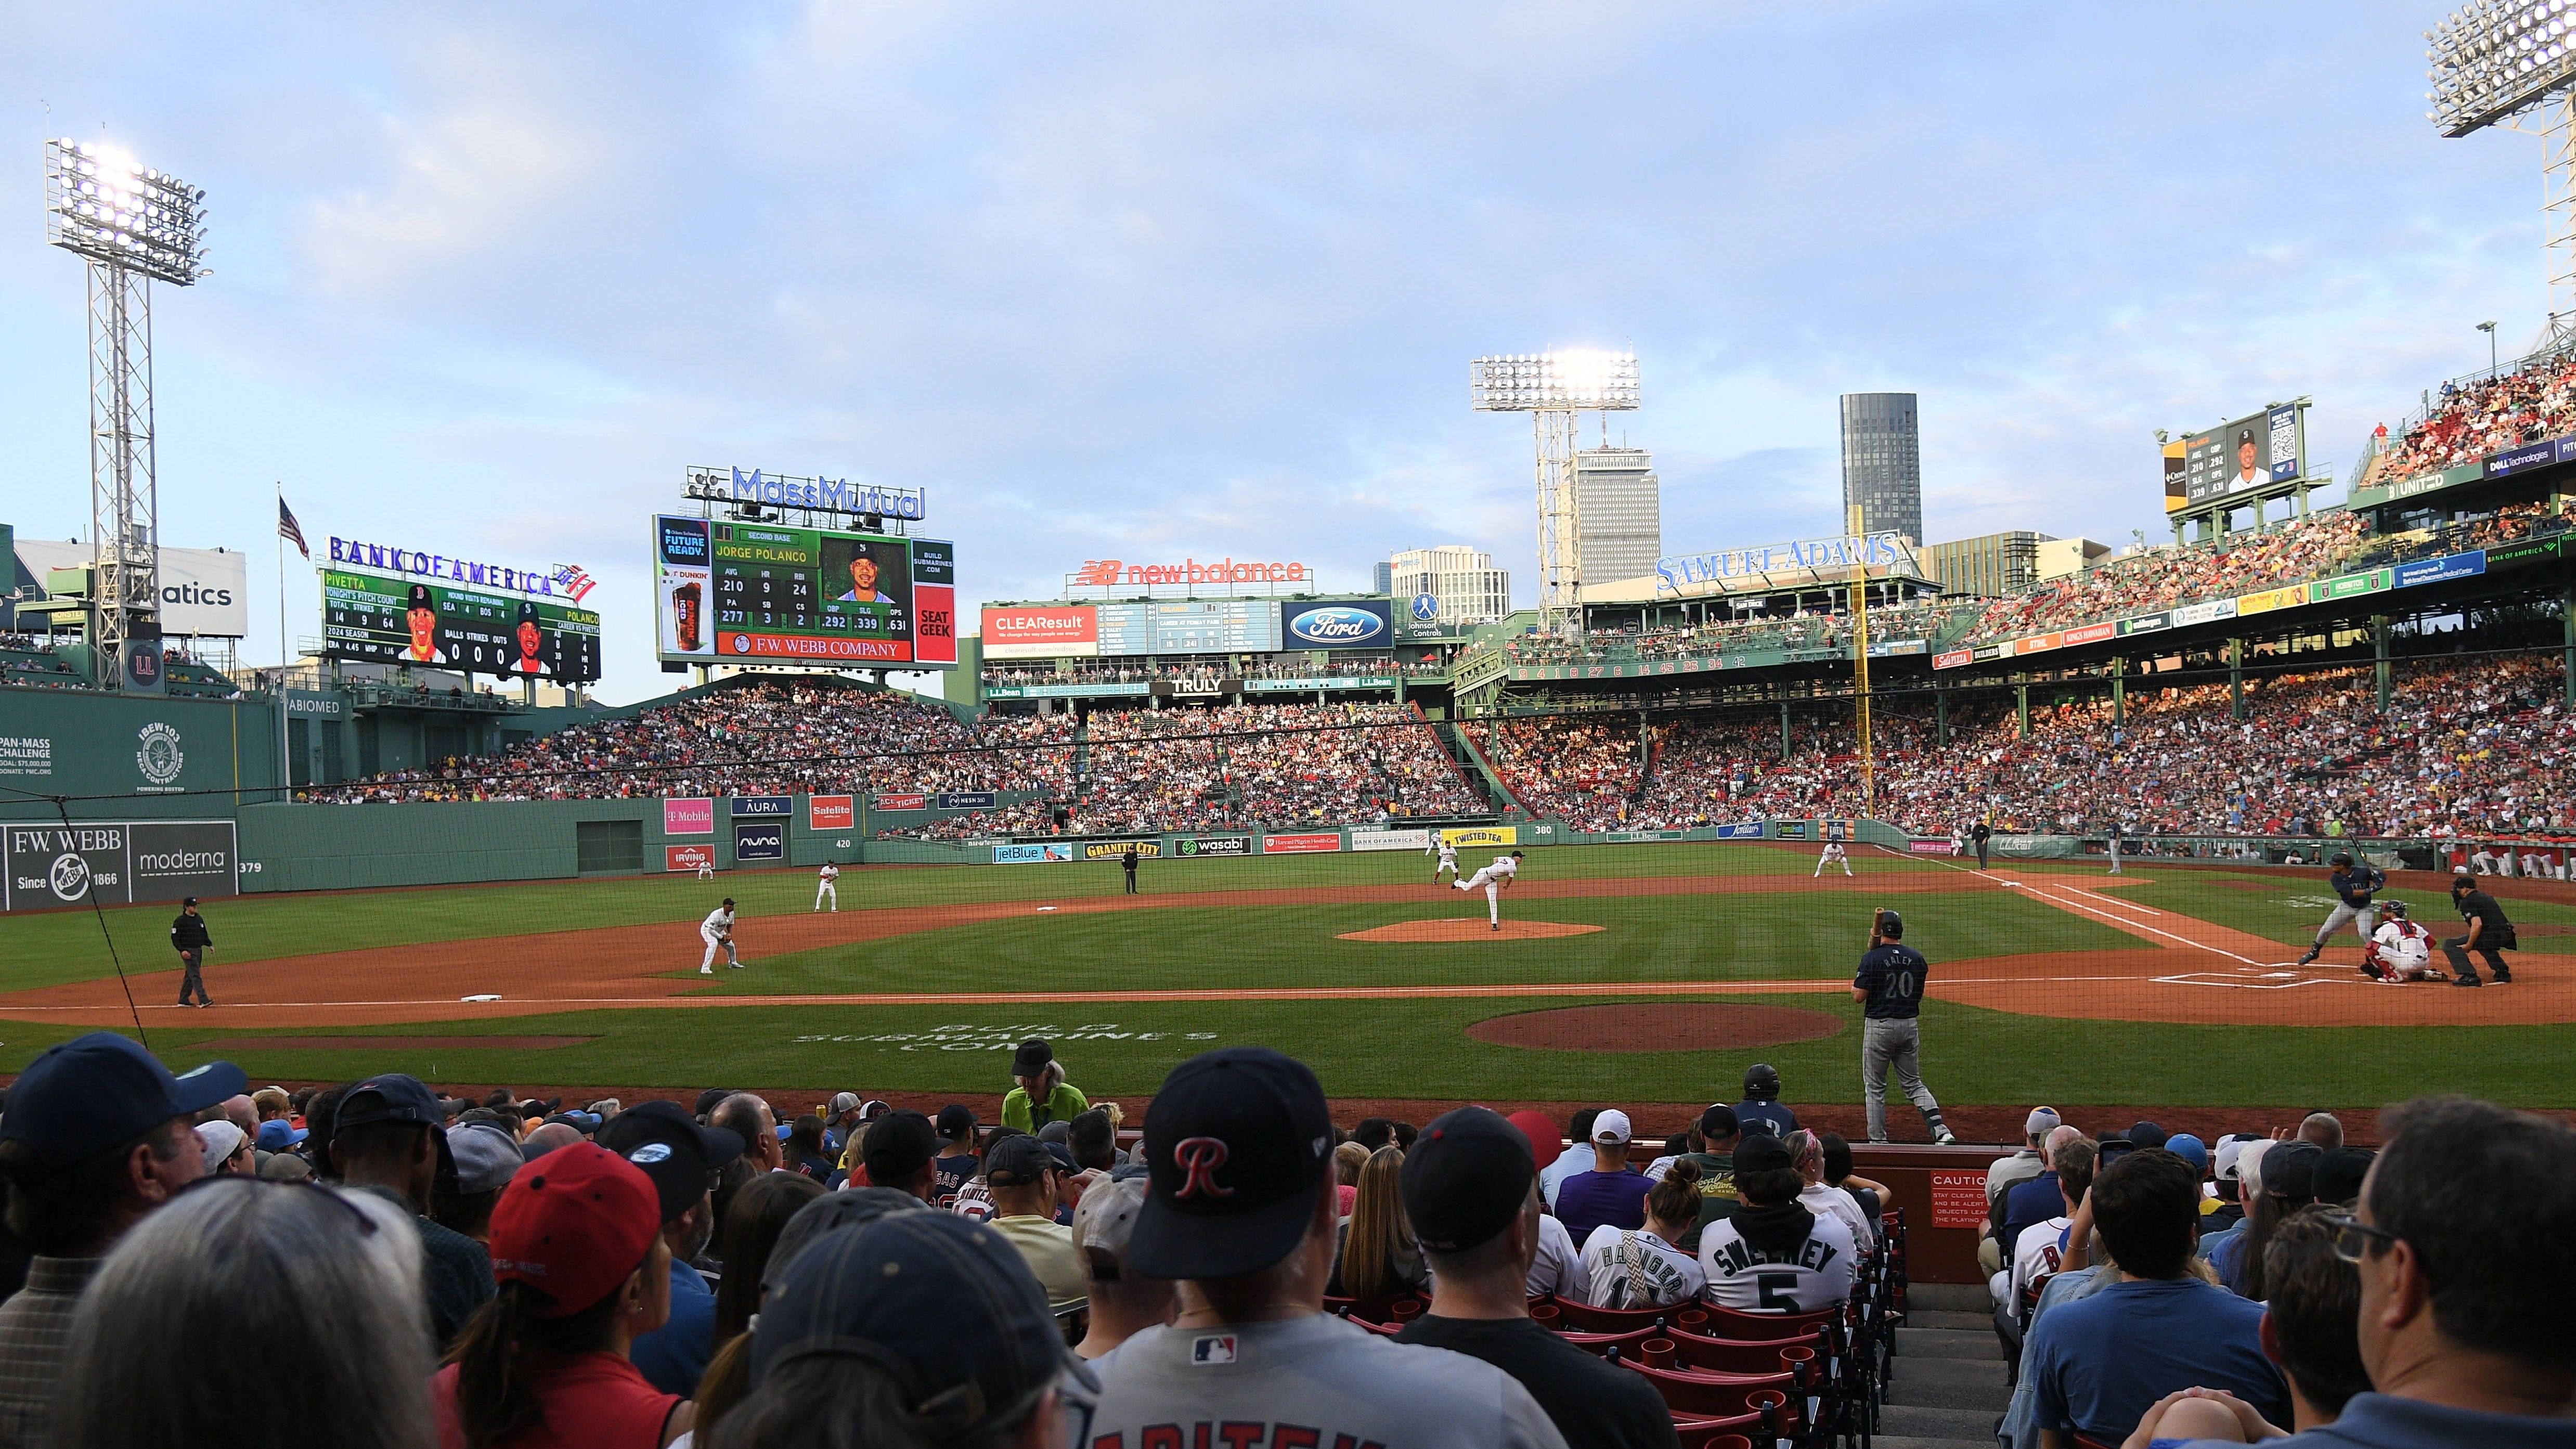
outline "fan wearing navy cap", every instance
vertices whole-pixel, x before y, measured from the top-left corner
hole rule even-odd
[[[554,1151],[515,1175],[493,1211],[492,1248],[501,1291],[476,1316],[431,1383],[440,1449],[660,1449],[692,1426],[693,1406],[648,1384],[628,1359],[629,1346],[667,1317],[670,1249],[660,1226],[662,1210],[658,1189],[644,1171],[605,1147],[582,1142]]]
[[[1103,1395],[1084,1442],[1088,1449],[1133,1449],[1226,1440],[1277,1446],[1374,1443],[1411,1449],[1554,1449],[1566,1441],[1528,1391],[1501,1370],[1465,1356],[1392,1342],[1322,1311],[1338,1224],[1331,1160],[1335,1134],[1320,1084],[1307,1066],[1270,1049],[1244,1047],[1209,1052],[1177,1066],[1156,1093],[1143,1125],[1149,1192],[1128,1246],[1127,1264],[1150,1276],[1184,1280],[1184,1311],[1171,1326],[1143,1330],[1102,1361]]]
[[[616,1116],[599,1132],[598,1143],[638,1168],[654,1185],[661,1213],[661,1234],[670,1251],[667,1323],[636,1338],[628,1355],[645,1380],[663,1392],[685,1397],[692,1393],[714,1351],[715,1293],[694,1262],[710,1241],[716,1220],[710,1192],[719,1172],[742,1155],[745,1145],[737,1131],[700,1125],[675,1103],[650,1100]]]
[[[932,1162],[937,1178],[937,1194],[933,1205],[946,1206],[982,1166],[975,1150],[976,1116],[962,1104],[951,1103],[941,1109],[935,1125],[942,1148]]]
[[[1859,1253],[1850,1229],[1834,1216],[1817,1214],[1799,1200],[1805,1184],[1788,1147],[1777,1137],[1754,1133],[1741,1139],[1732,1158],[1740,1204],[1732,1215],[1704,1227],[1699,1252],[1710,1302],[1738,1311],[1798,1314],[1842,1303],[1848,1296]]]
[[[177,1077],[139,1045],[111,1032],[93,1032],[45,1050],[17,1077],[0,1122],[0,1176],[8,1182],[7,1226],[33,1250],[24,1288],[0,1305],[0,1444],[42,1446],[48,1442],[55,1394],[75,1311],[108,1250],[136,1224],[203,1173],[203,1151],[191,1127],[196,1114],[246,1090],[247,1078],[230,1062],[212,1062]]]
[[[443,1346],[453,1341],[474,1312],[494,1296],[492,1260],[483,1245],[428,1218],[444,1145],[441,1113],[435,1097],[420,1080],[403,1074],[386,1074],[353,1084],[343,1093],[334,1116],[329,1152],[332,1165],[346,1188],[371,1192],[403,1207],[412,1217],[424,1244],[423,1286],[434,1342]]]
[[[1068,1350],[1036,1280],[1010,1248],[990,1231],[949,1213],[895,1211],[814,1237],[790,1257],[764,1299],[750,1349],[750,1391],[703,1437],[708,1449],[766,1449],[770,1446],[830,1443],[890,1446],[952,1445],[988,1449],[1089,1449],[1100,1442],[1089,1411],[1099,1382]],[[791,1225],[838,1207],[841,1193],[810,1204]]]
[[[1493,1364],[1527,1388],[1573,1449],[1626,1449],[1677,1444],[1674,1423],[1659,1394],[1643,1378],[1573,1346],[1528,1318],[1525,1278],[1537,1255],[1543,1218],[1535,1163],[1525,1134],[1489,1109],[1471,1106],[1447,1113],[1428,1124],[1405,1157],[1401,1177],[1406,1212],[1433,1270],[1434,1295],[1429,1312],[1404,1328],[1397,1342],[1450,1350]]]

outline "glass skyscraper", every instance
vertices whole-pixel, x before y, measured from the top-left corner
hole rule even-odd
[[[1917,397],[1909,393],[1845,394],[1840,398],[1843,494],[1846,509],[1855,504],[1862,506],[1865,532],[1895,531],[1918,544],[1923,542]]]

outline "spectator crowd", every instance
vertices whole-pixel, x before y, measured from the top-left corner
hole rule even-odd
[[[762,1095],[714,1089],[687,1104],[449,1098],[399,1073],[289,1094],[219,1061],[176,1075],[138,1044],[100,1031],[40,1053],[0,1102],[0,1446],[713,1447],[886,1445],[1118,1449],[1188,1445],[1707,1446],[1862,1443],[1902,1312],[1907,1222],[1836,1135],[1801,1127],[1767,1066],[1669,1140],[1642,1142],[1624,1109],[1588,1108],[1570,1121],[1467,1105],[1418,1126],[1377,1117],[1339,1126],[1312,1071],[1268,1048],[1220,1048],[1175,1067],[1124,1147],[1115,1104],[1090,1102],[1044,1040],[1020,1045],[997,1126],[952,1103],[933,1118],[844,1092],[787,1122]],[[1982,1255],[2016,1389],[1998,1433],[2006,1449],[2292,1438],[2294,1449],[2565,1445],[2576,1431],[2576,1134],[2563,1124],[2453,1097],[2385,1112],[2377,1151],[2346,1143],[2334,1117],[2204,1141],[2144,1123],[2095,1136],[2038,1107],[2020,1148],[1988,1168]]]

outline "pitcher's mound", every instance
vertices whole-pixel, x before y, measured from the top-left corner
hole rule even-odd
[[[1599,932],[1606,928],[1598,925],[1508,920],[1503,921],[1499,932],[1492,930],[1488,922],[1471,918],[1451,918],[1402,921],[1361,931],[1340,934],[1339,939],[1374,942],[1458,942],[1519,940],[1565,937]]]
[[[1802,1042],[1830,1036],[1842,1028],[1839,1019],[1825,1012],[1756,1004],[1698,1003],[1657,1003],[1637,1005],[1597,1005],[1525,1012],[1489,1018],[1466,1028],[1472,1038],[1492,1044],[1524,1048],[1594,1052],[1653,1052],[1742,1048]]]

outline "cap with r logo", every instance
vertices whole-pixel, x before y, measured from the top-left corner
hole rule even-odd
[[[1176,1067],[1156,1094],[1143,1123],[1150,1188],[1127,1252],[1135,1272],[1157,1277],[1204,1280],[1235,1277],[1268,1267],[1286,1256],[1304,1236],[1326,1180],[1334,1134],[1320,1082],[1306,1065],[1268,1048],[1244,1047],[1208,1052]]]

